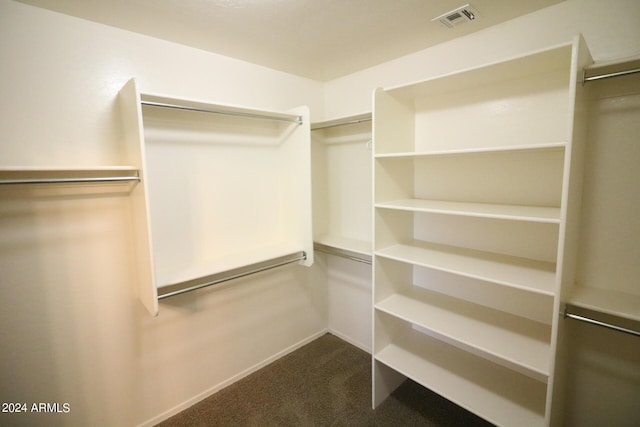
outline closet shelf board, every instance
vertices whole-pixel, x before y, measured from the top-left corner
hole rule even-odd
[[[281,120],[286,121],[297,122],[302,119],[299,115],[245,107],[241,106],[226,104],[218,104],[200,100],[196,100],[154,93],[140,93],[140,99],[142,103],[156,103],[196,110],[207,110],[212,112],[216,112],[220,114],[235,114],[249,117],[254,116],[258,117],[265,116],[271,117],[276,120]]]
[[[372,120],[372,112],[367,112],[369,113],[364,113],[350,116],[327,120],[326,121],[311,123],[311,130],[317,130],[342,126],[370,121]]]
[[[550,355],[550,326],[434,292],[414,287],[408,291],[394,294],[375,305],[376,309],[416,325],[427,330],[429,334],[448,343],[543,382],[548,379]]]
[[[476,155],[496,153],[506,152],[529,151],[551,151],[564,150],[567,144],[564,142],[547,143],[520,145],[513,145],[477,148],[462,148],[446,150],[420,151],[397,152],[376,154],[375,159],[411,158],[430,157],[441,156]]]
[[[53,167],[49,166],[6,166],[0,167],[0,172],[13,173],[36,173],[59,172],[63,172],[76,173],[80,172],[89,174],[90,173],[98,174],[107,171],[137,171],[137,167],[126,165],[108,165],[104,166],[57,166]]]
[[[157,274],[158,288],[175,285],[181,283],[193,281],[205,277],[240,268],[244,266],[258,263],[291,254],[301,249],[292,245],[286,245],[282,244],[253,249],[239,254],[216,257],[212,257],[209,261],[202,261],[194,264],[171,276]]]
[[[316,237],[314,241],[320,244],[332,247],[338,249],[350,251],[358,254],[370,256],[372,253],[372,242],[352,238],[333,234],[329,234]]]
[[[375,254],[379,256],[451,273],[517,288],[546,295],[554,295],[555,283],[555,264],[547,262],[469,249],[414,240],[407,244],[397,244],[377,250]]]
[[[525,206],[497,204],[457,202],[434,200],[410,199],[402,199],[375,204],[376,208],[392,209],[406,211],[477,217],[510,220],[549,223],[559,224],[560,220],[560,209],[553,207]]]
[[[636,295],[628,293],[582,286],[574,286],[567,303],[579,307],[592,310],[626,319],[640,322],[640,295]]]
[[[562,43],[558,45],[514,57],[453,72],[433,77],[429,79],[394,87],[385,88],[385,91],[391,94],[397,99],[404,102],[411,102],[415,99],[468,90],[493,84],[515,77],[523,78],[534,75],[547,73],[560,69],[569,69],[573,43]]]
[[[380,362],[483,418],[499,426],[543,426],[545,402],[546,384],[517,373],[454,347],[416,331],[411,331],[405,335],[397,337],[374,355],[376,361]]]
[[[71,185],[75,186],[79,184],[86,189],[88,185],[92,188],[99,186],[124,186],[131,188],[140,181],[139,170],[131,166],[121,166],[69,167],[62,166],[56,167],[12,166],[14,167],[0,167],[0,185],[5,188],[15,185],[34,185],[38,187],[44,185],[48,186],[52,185],[58,187],[62,186],[66,188]]]

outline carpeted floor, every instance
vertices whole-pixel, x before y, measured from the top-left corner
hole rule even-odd
[[[402,385],[375,410],[371,409],[371,355],[330,334],[326,334],[320,338],[211,396],[160,424],[160,426],[311,426],[436,426],[459,427],[492,426],[485,421],[409,380]]]

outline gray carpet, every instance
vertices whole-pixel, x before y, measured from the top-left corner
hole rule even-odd
[[[490,426],[492,425],[411,381],[407,380],[375,410],[371,409],[371,355],[330,334],[326,334],[320,338],[211,396],[160,424],[160,426],[367,426],[439,426],[458,427]]]

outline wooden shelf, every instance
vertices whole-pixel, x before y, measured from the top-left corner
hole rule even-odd
[[[550,223],[560,223],[560,209],[553,207],[525,206],[497,204],[456,202],[447,201],[412,199],[397,200],[379,203],[375,205],[378,208],[391,209],[415,212],[437,213],[442,214],[489,218],[511,220]]]
[[[629,293],[594,288],[582,286],[575,286],[572,291],[567,302],[572,305],[623,318],[640,322],[640,295],[629,294]]]
[[[550,350],[550,326],[496,310],[416,287],[412,287],[408,292],[394,294],[377,304],[376,309],[382,311],[428,330],[429,334],[460,348],[541,381],[546,381],[549,374]]]
[[[548,295],[554,295],[555,283],[555,265],[552,263],[450,246],[417,241],[406,244],[397,244],[376,251],[375,255],[379,256],[486,281]]]
[[[404,334],[394,337],[392,341],[374,355],[375,359],[461,406],[497,425],[512,426],[544,426],[546,384],[509,370],[416,331],[410,331]]]

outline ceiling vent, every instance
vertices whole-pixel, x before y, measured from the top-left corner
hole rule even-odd
[[[465,4],[465,5],[445,13],[437,17],[432,19],[432,22],[437,21],[441,22],[444,26],[448,28],[452,28],[459,25],[476,20],[479,17],[477,12],[474,7],[469,4]]]

